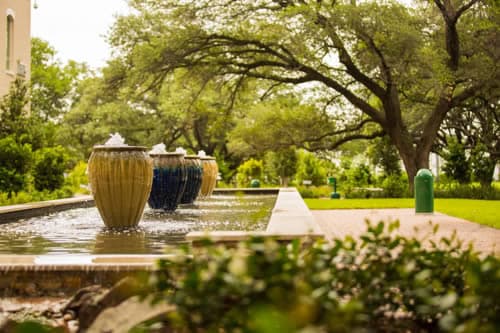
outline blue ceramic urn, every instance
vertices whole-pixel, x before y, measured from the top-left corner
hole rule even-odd
[[[185,189],[187,180],[187,174],[185,164],[184,155],[181,153],[164,153],[160,154],[149,154],[153,159],[153,178],[151,190],[148,202],[149,206],[154,209],[162,209],[166,211],[175,211],[180,201]]]

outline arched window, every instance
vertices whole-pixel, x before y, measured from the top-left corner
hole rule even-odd
[[[14,40],[14,17],[11,15],[7,15],[6,36],[6,69],[11,71],[12,67],[13,58]]]

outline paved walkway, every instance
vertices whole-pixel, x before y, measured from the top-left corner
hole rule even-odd
[[[475,250],[485,253],[494,253],[500,256],[500,230],[439,213],[429,214],[415,214],[414,209],[364,209],[343,210],[313,210],[312,212],[314,217],[328,238],[342,238],[347,235],[358,236],[366,230],[365,219],[375,223],[382,221],[400,221],[400,233],[407,236],[422,236],[432,231],[432,226],[429,225],[429,221],[439,225],[439,230],[435,237],[439,239],[444,236],[448,237],[456,230],[458,237],[466,243],[473,242]],[[418,227],[418,231],[414,230]]]

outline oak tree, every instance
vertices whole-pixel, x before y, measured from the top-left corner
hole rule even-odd
[[[423,1],[409,7],[395,1],[281,0],[189,0],[181,1],[131,0],[132,14],[119,18],[109,38],[126,66],[126,79],[152,90],[161,85],[171,73],[179,69],[207,73],[236,90],[249,80],[269,81],[269,89],[282,85],[301,87],[307,86],[318,91],[319,100],[328,101],[341,97],[350,114],[344,126],[343,141],[352,134],[355,139],[362,135],[372,138],[379,129],[371,129],[372,122],[386,134],[397,149],[408,173],[410,186],[418,169],[428,167],[429,155],[441,124],[450,110],[460,105],[484,89],[498,86],[498,8],[494,1],[482,0],[445,0]],[[335,149],[340,144],[335,140],[330,140],[330,145],[324,149]]]

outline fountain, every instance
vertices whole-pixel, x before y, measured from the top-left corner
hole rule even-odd
[[[220,189],[214,191],[217,174],[217,165],[214,158],[206,156],[201,157],[204,169],[199,194],[205,198],[188,205],[182,205],[174,212],[164,212],[166,204],[158,204],[161,210],[145,208],[145,202],[155,196],[151,190],[153,181],[153,159],[148,156],[145,147],[127,146],[119,135],[115,134],[103,146],[95,146],[89,161],[89,179],[94,200],[90,196],[64,199],[53,202],[37,203],[4,208],[0,207],[0,283],[6,294],[26,294],[25,290],[34,290],[39,294],[70,292],[97,282],[107,285],[128,274],[151,270],[159,256],[172,255],[169,249],[178,247],[180,242],[199,247],[207,236],[218,242],[236,242],[256,235],[286,240],[303,237],[321,237],[321,232],[295,189]],[[162,161],[163,155],[156,160],[158,170],[172,162]],[[187,157],[186,161],[197,163],[199,158]],[[193,166],[194,173],[202,174],[199,166]],[[193,185],[191,196],[195,197],[198,192]],[[183,153],[169,153],[178,159]],[[177,206],[178,198],[172,201]],[[88,206],[94,203],[98,208]],[[137,225],[142,216],[141,225]]]
[[[146,147],[125,145],[123,137],[116,133],[103,145],[94,146],[93,151],[89,159],[88,168],[90,187],[97,207],[105,225],[111,228],[124,228],[136,226],[141,218],[152,185],[152,159],[146,154]]]

